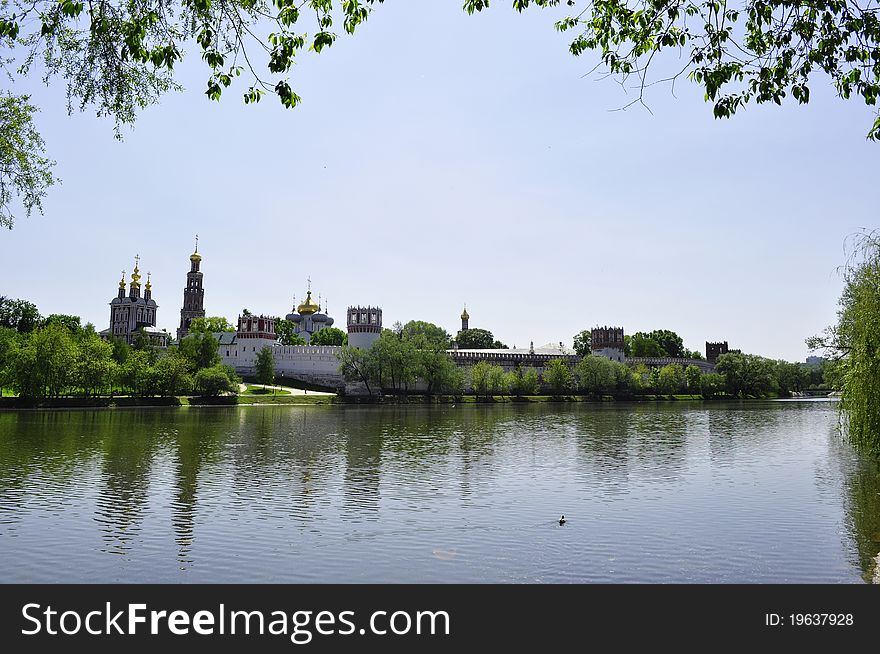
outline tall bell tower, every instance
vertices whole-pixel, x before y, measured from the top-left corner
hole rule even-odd
[[[184,290],[184,297],[181,312],[180,324],[177,330],[177,341],[182,340],[189,332],[189,326],[194,318],[205,318],[204,301],[203,274],[200,270],[201,256],[198,252],[198,235],[196,235],[195,250],[190,257],[191,269],[187,274],[187,284]]]

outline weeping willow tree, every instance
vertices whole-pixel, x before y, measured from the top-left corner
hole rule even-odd
[[[840,405],[843,419],[850,439],[857,447],[880,453],[880,230],[862,232],[854,237],[848,262],[843,271],[845,287],[841,297],[837,325],[826,330],[825,335],[808,339],[808,344],[814,348],[825,348],[837,362],[837,371],[842,398]]]

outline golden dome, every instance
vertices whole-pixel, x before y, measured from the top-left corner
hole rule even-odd
[[[131,286],[139,288],[140,284],[141,275],[139,273],[139,269],[138,265],[139,261],[139,256],[135,256],[136,263],[131,276]]]
[[[462,314],[461,315],[461,319],[464,320],[469,320],[469,315],[467,312],[466,307],[465,307]]]
[[[193,262],[200,262],[202,259],[201,255],[196,251],[190,256],[190,260]]]
[[[119,283],[119,288],[124,290],[125,286],[125,271],[122,271],[122,277]]]
[[[145,285],[145,290],[148,290],[148,292],[151,288],[150,276],[150,272],[148,272],[147,281]]]
[[[320,308],[311,298],[311,292],[310,289],[307,293],[307,297],[305,301],[297,307],[297,312],[303,315],[308,315],[313,314],[320,310]]]

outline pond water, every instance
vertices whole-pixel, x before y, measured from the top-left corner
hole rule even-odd
[[[838,434],[835,402],[823,400],[730,403],[524,404],[438,406],[288,406],[0,412],[0,581],[7,582],[721,582],[865,582],[872,578],[880,544],[880,474],[876,461],[857,455]]]

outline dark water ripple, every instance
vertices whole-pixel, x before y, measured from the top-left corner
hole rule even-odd
[[[834,403],[813,401],[733,404],[411,407],[293,407],[0,413],[0,580],[5,582],[102,581],[407,582],[861,582],[871,578],[880,544],[880,478],[876,463],[858,457],[837,434]],[[556,521],[563,512],[569,521],[561,528]]]

